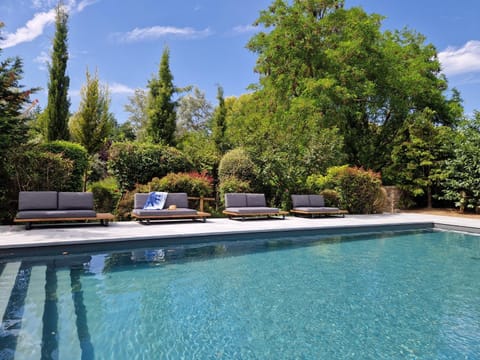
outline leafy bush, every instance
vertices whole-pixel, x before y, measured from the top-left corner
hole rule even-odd
[[[85,148],[79,144],[66,141],[55,141],[39,145],[40,151],[53,153],[57,154],[61,154],[63,158],[71,160],[73,164],[72,172],[70,177],[63,187],[63,191],[82,191],[83,187],[84,175],[89,165],[88,154]]]
[[[118,203],[121,197],[121,194],[118,188],[118,185],[113,177],[110,177],[103,180],[96,182],[92,183],[89,187],[89,191],[93,192],[95,210],[98,212],[107,212],[111,213],[115,212]]]
[[[201,174],[197,172],[192,172],[190,173],[170,173],[161,179],[155,178],[148,184],[150,191],[182,192],[186,192],[190,196],[208,196],[212,195],[213,189],[213,178],[205,174],[206,173]]]
[[[340,203],[342,207],[353,213],[368,214],[378,212],[380,209],[375,208],[378,197],[382,195],[381,190],[381,179],[379,174],[372,171],[367,171],[360,168],[346,168],[344,171],[338,174],[337,181],[338,191],[340,195]]]
[[[38,151],[36,149],[18,153],[14,160],[14,174],[17,187],[19,191],[43,191],[47,190],[56,191],[71,191],[71,186],[69,183],[73,177],[74,165],[74,161],[63,157],[64,154]]]
[[[227,193],[234,193],[251,192],[252,190],[249,181],[242,180],[237,178],[233,176],[229,176],[231,177],[224,178],[221,182],[218,189],[219,190],[220,202],[224,205],[224,195]]]
[[[323,194],[328,204],[331,201],[336,203],[340,207],[347,210],[351,213],[369,214],[378,212],[382,210],[385,199],[385,195],[381,189],[381,179],[380,174],[360,168],[343,166],[329,168],[326,175],[311,175],[307,180],[307,185],[310,192]],[[338,200],[335,200],[335,191],[338,196]]]
[[[174,148],[161,145],[130,143],[113,143],[109,151],[109,159],[108,164],[110,170],[115,177],[122,191],[134,189],[135,184],[145,184],[155,177],[161,178],[171,172],[184,172],[191,169],[191,164],[181,152]]]
[[[246,181],[253,181],[256,177],[255,165],[246,151],[242,148],[236,148],[226,153],[222,158],[219,165],[219,171],[218,169],[220,183],[221,182],[226,179],[231,177],[235,177],[238,179]]]
[[[339,207],[340,203],[340,196],[338,192],[334,190],[330,189],[326,189],[320,192],[320,193],[324,198],[325,202],[325,206],[334,207]]]

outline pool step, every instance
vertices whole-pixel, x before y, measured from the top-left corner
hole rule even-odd
[[[21,323],[21,327],[18,332],[17,341],[15,352],[15,360],[27,360],[37,358],[41,352],[42,346],[42,335],[44,326],[43,321],[43,316],[45,304],[45,288],[46,276],[46,271],[47,267],[43,265],[31,267],[30,284],[25,297],[23,315]]]
[[[4,267],[1,273],[0,278],[0,322],[2,321],[9,301],[12,290],[15,284],[15,282],[21,263],[19,262],[13,262],[11,263],[7,263]]]

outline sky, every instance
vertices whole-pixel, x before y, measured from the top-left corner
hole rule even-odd
[[[71,113],[78,109],[81,87],[85,82],[87,68],[92,74],[96,71],[101,82],[108,87],[111,99],[111,110],[120,124],[129,117],[123,108],[136,88],[146,89],[149,80],[158,73],[162,52],[167,45],[170,51],[170,66],[176,87],[195,86],[205,93],[208,100],[215,106],[218,85],[223,87],[225,96],[238,96],[246,92],[249,85],[258,81],[258,76],[254,71],[256,56],[246,48],[247,41],[259,30],[252,26],[262,9],[267,9],[272,0],[62,0],[69,10],[68,33],[69,62],[66,69],[70,80]],[[450,88],[456,87],[461,94],[467,116],[480,109],[480,53],[480,27],[478,23],[480,0],[411,0],[393,1],[371,0],[346,0],[346,7],[361,6],[368,13],[376,13],[385,17],[382,26],[383,31],[407,28],[426,35],[426,42],[435,45]],[[42,87],[33,97],[43,109],[47,105],[48,68],[55,28],[55,7],[58,0],[0,0],[0,20],[3,24],[0,59],[17,55],[24,61],[24,76],[21,83],[27,87]]]

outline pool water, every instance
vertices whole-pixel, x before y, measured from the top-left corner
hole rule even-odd
[[[285,236],[278,238],[134,250],[99,254],[82,254],[0,261],[0,310],[3,317],[0,329],[0,359],[312,359],[480,359],[480,237],[465,234],[428,231],[326,238]]]

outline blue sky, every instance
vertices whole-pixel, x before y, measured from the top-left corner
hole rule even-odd
[[[268,8],[270,0],[63,0],[69,10],[69,49],[70,55],[67,72],[71,80],[70,88],[71,112],[77,111],[87,66],[91,73],[97,70],[101,81],[109,87],[112,102],[111,109],[120,123],[128,117],[122,108],[135,88],[144,88],[152,75],[157,74],[162,51],[165,46],[170,47],[170,65],[176,86],[195,85],[205,92],[209,100],[216,106],[217,85],[222,85],[226,96],[239,95],[245,92],[248,85],[257,81],[258,77],[253,71],[256,57],[244,47],[256,30],[250,25],[257,19],[260,10]],[[386,17],[383,24],[383,29],[400,29],[407,27],[423,34],[436,47],[450,86],[459,89],[464,100],[465,111],[469,114],[480,107],[480,36],[478,22],[480,0],[464,0],[460,2],[433,0],[380,1],[376,0],[346,0],[346,7],[361,6],[369,13],[376,12]],[[5,23],[2,34],[4,38],[0,45],[3,50],[2,58],[19,55],[24,61],[24,78],[22,83],[29,87],[43,87],[34,97],[45,108],[48,74],[46,63],[49,59],[54,31],[54,10],[57,0],[0,0],[0,21]]]

